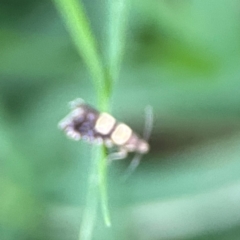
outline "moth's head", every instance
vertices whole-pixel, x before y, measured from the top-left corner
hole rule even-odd
[[[74,139],[75,140],[80,140],[81,136],[79,132],[77,130],[76,132],[75,126],[83,121],[85,114],[84,106],[86,105],[84,101],[84,100],[81,99],[79,98],[72,101],[68,104],[72,111],[63,119],[59,122],[58,126],[61,130],[65,131],[66,135],[70,138]]]

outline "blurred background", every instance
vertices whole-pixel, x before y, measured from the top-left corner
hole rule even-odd
[[[100,210],[94,232],[94,239],[179,240],[240,239],[240,43],[240,2],[236,0],[132,0],[128,16],[125,52],[119,82],[115,85],[112,107],[113,115],[128,124],[138,133],[142,133],[144,124],[144,109],[147,104],[153,106],[155,116],[153,133],[150,140],[151,150],[143,159],[139,167],[127,182],[120,181],[131,159],[131,155],[127,160],[114,162],[109,168],[108,179],[110,209],[112,218],[112,228],[105,228]],[[91,146],[83,142],[75,142],[68,140],[62,132],[57,129],[57,124],[68,112],[67,103],[75,98],[80,97],[93,104],[95,95],[90,76],[82,60],[79,56],[59,14],[51,1],[23,0],[0,0],[0,240],[40,240],[77,239],[83,209],[85,202],[91,150]],[[85,0],[84,5],[103,55],[107,47],[106,40],[106,1]]]

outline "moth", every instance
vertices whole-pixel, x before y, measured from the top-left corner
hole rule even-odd
[[[111,115],[105,112],[100,112],[84,102],[84,100],[78,98],[70,103],[71,112],[59,123],[59,128],[65,132],[68,137],[72,139],[77,141],[82,139],[90,143],[95,144],[103,144],[108,148],[117,147],[118,151],[109,155],[109,161],[113,160],[122,159],[126,157],[130,152],[134,152],[139,155],[146,154],[149,150],[149,145],[147,141],[146,136],[144,139],[140,137],[127,125],[121,122],[119,122]],[[147,128],[151,128],[150,126]]]

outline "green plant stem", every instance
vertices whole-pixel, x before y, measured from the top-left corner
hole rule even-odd
[[[109,227],[111,226],[111,221],[110,216],[108,203],[107,184],[107,163],[106,158],[107,160],[107,155],[105,147],[101,148],[102,152],[100,160],[98,163],[98,168],[99,184],[100,198],[101,202],[101,206],[105,224]]]
[[[65,21],[67,27],[80,55],[83,59],[87,66],[92,76],[93,81],[97,95],[97,99],[99,107],[103,110],[107,110],[107,103],[109,99],[111,87],[109,86],[109,82],[106,76],[104,68],[100,58],[95,38],[92,33],[90,25],[85,13],[82,3],[78,0],[53,0],[57,8],[62,15]]]
[[[97,100],[100,110],[105,111],[109,111],[109,101],[112,88],[112,82],[104,68],[98,51],[95,39],[93,35],[87,18],[81,2],[77,0],[53,0],[56,6],[62,15],[67,27],[79,53],[85,62],[91,74],[97,95]],[[100,191],[100,197],[105,223],[108,227],[111,225],[108,207],[107,194],[107,180],[106,182],[107,170],[106,161],[107,157],[103,147],[94,147],[94,152],[92,156],[92,165],[90,171],[89,183],[87,196],[86,207],[84,211],[79,237],[82,240],[90,240],[92,236],[97,210],[98,197]]]
[[[91,166],[90,168],[89,181],[88,186],[89,184],[88,191],[86,201],[85,209],[84,209],[82,221],[79,236],[79,240],[88,240],[92,239],[92,235],[96,217],[97,212],[98,198],[98,191],[99,183],[98,172],[98,168],[99,156],[101,156],[101,148],[99,147],[93,147],[92,160]]]
[[[124,38],[125,14],[127,0],[108,0],[109,12],[109,60],[106,70],[103,66],[94,35],[92,33],[91,28],[82,4],[80,0],[53,0],[57,8],[61,14],[80,55],[83,59],[89,70],[92,76],[93,83],[96,91],[98,106],[101,111],[109,111],[110,107],[109,104],[113,86],[113,82],[117,79],[120,67]],[[105,223],[107,226],[111,226],[110,216],[109,212],[107,192],[107,155],[104,147],[93,147],[94,151],[92,157],[92,164],[89,177],[89,184],[87,196],[86,207],[84,211],[83,216],[79,239],[84,240],[91,240],[97,211],[98,197],[100,193],[101,206]]]
[[[109,21],[108,32],[108,65],[110,78],[111,78],[114,83],[117,79],[120,71],[121,62],[123,54],[123,51],[125,43],[125,34],[127,14],[128,4],[128,0],[108,0],[109,12],[109,18],[108,23]]]

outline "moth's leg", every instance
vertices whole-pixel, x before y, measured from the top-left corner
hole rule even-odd
[[[138,166],[141,160],[142,154],[137,153],[131,161],[130,164],[125,172],[124,177],[123,175],[123,180],[126,181],[135,170]]]
[[[126,150],[122,149],[121,149],[117,152],[115,152],[108,155],[107,160],[107,161],[109,165],[112,161],[116,160],[120,160],[126,158],[128,153]]]
[[[145,125],[143,135],[143,140],[145,140],[147,142],[151,134],[153,127],[153,110],[151,106],[147,106],[145,109]],[[137,152],[131,162],[129,166],[126,171],[125,176],[124,174],[123,180],[126,181],[129,177],[135,170],[138,166],[141,160],[142,156],[142,154],[138,152]]]

